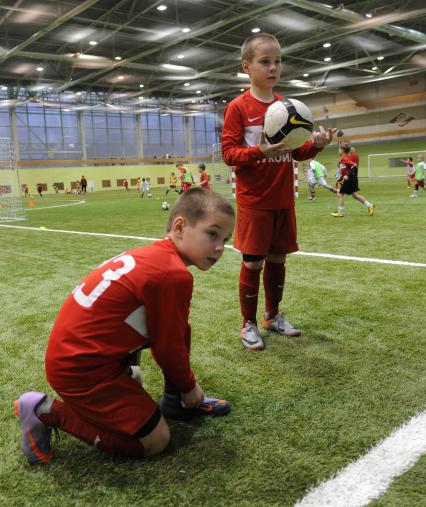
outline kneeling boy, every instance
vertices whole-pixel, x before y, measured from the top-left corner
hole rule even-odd
[[[169,428],[164,417],[177,417],[192,414],[224,415],[230,411],[228,401],[205,397],[192,372],[189,355],[191,331],[188,322],[193,285],[193,278],[187,267],[193,265],[205,272],[220,259],[234,226],[234,211],[228,200],[217,194],[197,187],[185,192],[177,201],[168,221],[166,238],[150,245],[129,250],[103,263],[85,278],[68,297],[61,309],[50,336],[45,361],[47,380],[64,401],[55,400],[43,393],[27,392],[15,401],[15,411],[21,420],[22,448],[30,464],[52,460],[50,437],[52,428],[59,428],[108,453],[140,458],[157,454],[164,450],[170,439]],[[149,348],[164,375],[165,389],[159,408],[140,383],[138,356],[143,348]]]

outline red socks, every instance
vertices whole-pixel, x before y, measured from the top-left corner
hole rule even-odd
[[[144,455],[144,448],[142,444],[138,439],[96,427],[85,421],[67,405],[63,402],[55,400],[52,405],[51,412],[47,414],[45,413],[38,416],[41,421],[48,426],[60,429],[72,435],[78,439],[96,447],[111,455],[118,455],[136,458],[142,458]]]
[[[284,263],[273,263],[265,260],[263,275],[263,281],[265,293],[265,308],[269,318],[273,318],[278,313],[279,305],[282,299],[285,279],[285,267]]]
[[[243,325],[248,321],[253,323],[257,323],[256,313],[257,313],[258,298],[261,269],[257,270],[252,270],[246,267],[243,261],[241,268],[239,284],[239,293],[241,312],[243,316]]]

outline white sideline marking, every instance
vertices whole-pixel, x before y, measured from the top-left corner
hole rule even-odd
[[[29,208],[25,210],[27,211],[35,211],[47,209],[64,207],[68,207],[68,206],[84,204],[87,201],[83,200],[81,200],[79,201],[73,202],[65,204],[48,206],[43,207],[39,208]]]
[[[342,260],[349,260],[353,261],[374,263],[387,264],[418,267],[426,267],[426,263],[418,263],[406,261],[390,260],[375,258],[370,258],[351,256],[317,253],[312,253],[299,251],[292,254],[293,255],[320,257]]]
[[[426,268],[426,263],[418,263],[406,261],[391,260],[359,257],[355,257],[340,255],[320,253],[313,253],[299,251],[290,255],[296,255],[318,257],[352,261],[376,263]],[[0,227],[21,229],[62,233],[68,234],[107,237],[131,239],[135,239],[145,241],[157,241],[160,239],[158,238],[129,235],[124,235],[108,233],[100,233],[81,231],[75,231],[56,229],[34,227],[3,224],[0,223]],[[231,245],[225,245],[225,247],[239,253],[239,251]]]
[[[350,464],[333,478],[310,490],[304,498],[296,503],[294,507],[360,507],[366,505],[386,491],[393,480],[400,476],[412,467],[422,454],[426,453],[426,412],[422,412],[412,418],[386,438],[377,444],[364,456]]]

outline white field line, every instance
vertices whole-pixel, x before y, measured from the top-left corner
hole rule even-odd
[[[29,208],[25,210],[27,211],[35,211],[54,208],[66,207],[76,205],[84,204],[87,201],[83,200],[79,200],[79,201],[67,203],[67,204],[56,205],[40,207],[41,208]]]
[[[299,251],[292,254],[293,255],[320,257],[341,260],[386,264],[415,267],[426,268],[426,263],[417,263],[406,261],[391,260],[348,256],[331,254],[303,252]],[[0,223],[0,227],[10,228],[48,232],[52,232],[68,234],[92,236],[107,237],[131,239],[135,239],[143,241],[157,241],[159,238],[146,237],[142,236],[126,235],[80,231],[76,231],[68,230],[23,226],[4,224]],[[232,245],[225,245],[225,247],[239,253]]]
[[[426,411],[413,417],[390,435],[372,448],[368,453],[346,467],[333,478],[310,490],[304,498],[296,503],[294,507],[358,507],[365,506],[385,492],[394,479],[400,476],[412,467],[422,454],[426,453]]]

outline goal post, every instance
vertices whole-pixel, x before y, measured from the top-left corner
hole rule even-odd
[[[406,164],[402,161],[412,157],[414,165],[416,165],[416,159],[417,155],[426,153],[426,149],[423,151],[399,152],[371,154],[368,155],[368,178],[398,178],[407,176]]]
[[[235,197],[235,176],[232,171],[231,167],[230,167],[224,163],[222,155],[222,143],[217,143],[212,145],[212,157],[211,178],[211,185],[213,190],[231,199]]]
[[[9,138],[0,138],[0,222],[5,222],[25,219],[25,213],[19,177],[19,172],[17,166],[13,141]]]

